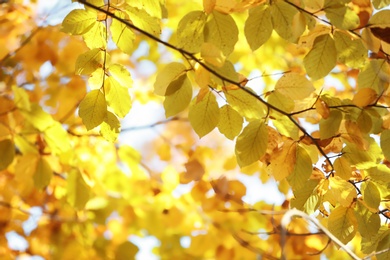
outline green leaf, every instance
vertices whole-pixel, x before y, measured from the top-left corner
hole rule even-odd
[[[78,56],[75,67],[75,73],[78,75],[87,75],[91,74],[96,70],[101,67],[102,67],[104,53],[100,50],[102,49],[95,48],[95,49],[90,50]]]
[[[5,169],[13,162],[15,155],[15,149],[13,141],[9,139],[5,139],[0,141],[0,171],[4,170]]]
[[[312,83],[305,77],[299,74],[295,73],[287,73],[282,76],[277,82],[275,86],[275,91],[279,92],[284,95],[294,100],[298,100],[303,99],[309,96],[315,89]]]
[[[187,76],[185,75],[184,79],[180,85],[180,86],[177,91],[176,91],[172,94],[166,96],[163,104],[164,106],[166,118],[167,117],[173,116],[184,110],[189,104],[192,98],[192,87],[190,82]]]
[[[368,210],[361,201],[362,200],[357,200],[355,211],[355,215],[358,223],[358,230],[361,236],[370,240],[376,236],[380,227],[380,219],[379,215]]]
[[[93,90],[86,94],[86,95],[79,105],[79,115],[82,119],[84,125],[86,126],[87,130],[90,130],[102,123],[106,116],[107,110],[107,104],[105,98],[103,94],[100,90]]]
[[[107,44],[107,39],[106,28],[104,24],[100,22],[98,22],[94,24],[92,28],[85,33],[83,34],[83,38],[86,44],[90,49],[99,48],[105,49]]]
[[[108,141],[111,142],[115,142],[120,132],[121,125],[117,117],[112,113],[108,111],[106,117],[100,126],[100,132],[103,137],[104,138]]]
[[[363,67],[367,60],[368,55],[367,54],[367,50],[364,46],[362,40],[359,38],[352,38],[352,36],[341,31],[336,31],[334,34],[334,38],[337,51],[338,55],[338,60],[348,66],[354,68],[359,68]]]
[[[230,106],[228,105],[224,105],[220,110],[220,118],[218,124],[218,128],[221,133],[225,135],[228,139],[232,140],[241,132],[243,121],[243,117],[235,110]]]
[[[309,155],[305,149],[299,145],[297,145],[296,148],[296,159],[293,172],[288,176],[287,175],[287,180],[291,186],[293,190],[293,191],[302,188],[309,178],[310,178],[313,168],[311,159]]]
[[[192,11],[184,16],[180,21],[178,25],[177,32],[177,37],[178,47],[183,49],[191,53],[196,53],[200,52],[201,45],[204,41],[204,28],[207,18],[204,12],[200,11]]]
[[[181,88],[182,88],[184,84],[187,84],[186,67],[181,63],[176,62],[172,62],[165,66],[163,70],[158,73],[154,86],[154,93],[158,95],[164,96],[171,95]]]
[[[119,64],[111,64],[108,69],[112,77],[123,87],[128,88],[132,87],[133,83],[130,73],[123,65]]]
[[[219,121],[219,117],[220,113],[219,108],[215,95],[209,91],[204,95],[202,99],[198,102],[199,96],[194,99],[194,103],[190,106],[188,118],[194,130],[200,138],[204,136],[213,130],[217,125]]]
[[[269,39],[271,35],[273,30],[273,26],[271,16],[271,10],[267,4],[262,4],[249,10],[249,15],[245,23],[244,33],[248,43],[252,51],[257,50],[261,46]]]
[[[240,88],[234,89],[224,89],[225,96],[230,106],[234,109],[241,115],[247,119],[261,119],[265,114],[265,106],[256,98],[256,94],[251,95],[244,90]],[[247,88],[249,92],[253,92],[251,89]]]
[[[309,76],[314,80],[316,80],[326,76],[333,69],[336,64],[337,58],[337,52],[334,40],[329,34],[325,34],[327,35],[322,35],[317,37],[314,42],[313,47],[305,57],[303,61],[306,70]]]
[[[262,120],[256,120],[249,123],[238,137],[236,141],[235,152],[239,166],[244,167],[249,165],[259,160],[261,156],[265,154],[267,146],[268,140],[268,132],[267,127]]]
[[[331,233],[335,236],[342,242],[346,244],[353,239],[356,233],[357,227],[357,221],[352,208],[339,206],[333,210],[330,214],[328,221],[328,228]]]
[[[161,35],[160,19],[156,17],[151,16],[146,10],[129,6],[127,6],[125,10],[129,16],[131,21],[134,26],[143,30],[155,36]]]
[[[299,210],[301,210],[308,214],[312,214],[316,211],[319,206],[320,198],[318,194],[318,189],[317,189],[319,182],[318,180],[307,180],[303,186],[299,189],[295,189],[293,192],[294,196],[295,197],[291,199],[291,208],[295,208]]]
[[[110,28],[112,39],[119,49],[126,53],[126,54],[131,55],[133,51],[133,43],[135,39],[135,35],[131,28],[129,27],[125,24],[115,19],[113,19]],[[126,15],[122,12],[118,11],[114,13],[118,18],[126,19]]]
[[[334,166],[336,176],[338,176],[343,179],[348,181],[352,176],[352,170],[351,166],[349,162],[344,156],[337,158],[334,162],[333,166]]]
[[[363,199],[367,206],[375,210],[377,210],[380,204],[381,200],[381,196],[379,190],[374,182],[370,181],[363,183],[362,188]]]
[[[111,107],[116,115],[121,118],[125,117],[127,115],[131,108],[131,102],[130,95],[128,91],[128,88],[122,86],[119,82],[114,79],[114,77],[108,77],[105,82],[105,90],[107,103],[109,107]]]
[[[35,187],[38,189],[42,189],[49,185],[51,179],[53,175],[53,172],[50,165],[45,158],[41,157],[40,156],[37,163],[36,170],[33,177]]]
[[[81,9],[75,9],[70,12],[64,19],[62,25],[62,31],[73,35],[80,35],[85,33],[92,28],[97,21],[97,13],[92,11],[88,11]]]
[[[75,209],[80,210],[84,209],[85,206],[91,196],[91,190],[87,183],[85,181],[80,172],[75,170],[71,170],[69,174],[67,180],[67,200],[69,204],[75,208]]]
[[[334,5],[328,6],[324,9],[326,16],[330,21],[333,25],[340,29],[349,30],[354,29],[358,27],[360,23],[360,20],[357,14],[349,7],[342,4],[336,4]]]
[[[381,59],[372,59],[363,69],[358,76],[357,82],[359,88],[371,88],[375,90],[378,95],[382,93],[385,87],[389,83],[387,83],[389,76],[388,71],[390,71],[390,66],[385,60]]]
[[[236,24],[234,20],[230,15],[226,14],[218,13],[220,12],[214,10],[211,15],[210,19],[207,22],[205,26],[204,31],[205,42],[208,42],[212,43],[216,46],[223,52],[226,57],[234,50],[235,45],[238,40],[238,29]]]
[[[341,111],[337,110],[331,110],[329,114],[328,118],[324,119],[324,118],[321,119],[319,124],[320,132],[320,136],[321,140],[327,139],[335,136],[338,134],[340,126],[343,116]]]

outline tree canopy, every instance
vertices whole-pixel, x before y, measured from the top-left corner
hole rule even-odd
[[[389,0],[230,0],[177,1],[169,0],[74,0],[60,25],[48,23],[49,18],[58,15],[58,9],[41,14],[37,1],[8,0],[0,2],[0,196],[1,259],[13,259],[18,256],[39,256],[46,259],[131,259],[139,257],[144,238],[153,238],[157,243],[149,253],[160,259],[259,259],[341,259],[354,258],[390,259],[390,112],[390,19]],[[10,232],[28,243],[24,249],[14,248]],[[252,198],[249,189],[263,195],[261,199]],[[273,196],[281,196],[285,202],[275,204]],[[264,194],[270,184],[276,184],[271,194]]]

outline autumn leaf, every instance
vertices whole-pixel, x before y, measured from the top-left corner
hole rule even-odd
[[[84,124],[88,131],[95,127],[101,124],[105,118],[107,113],[107,104],[105,98],[103,94],[100,90],[93,90],[87,94],[84,98],[82,102],[80,103],[79,114],[82,119]]]

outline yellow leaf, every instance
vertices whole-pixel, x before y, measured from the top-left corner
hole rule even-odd
[[[5,139],[0,141],[0,171],[4,170],[5,169],[12,163],[15,156],[15,150],[14,143],[9,139]]]
[[[219,107],[214,94],[210,91],[200,100],[194,99],[194,103],[190,106],[188,118],[194,130],[200,138],[204,136],[213,130],[217,126],[219,119],[220,112]]]
[[[225,56],[228,56],[234,49],[235,44],[238,40],[238,29],[236,24],[233,18],[229,15],[221,13],[217,11],[213,11],[210,15],[210,19],[207,22],[205,26],[204,31],[205,42],[210,42],[216,46],[222,51]]]
[[[107,104],[105,98],[103,94],[100,90],[92,90],[87,94],[81,102],[79,106],[79,115],[82,119],[84,125],[86,126],[87,130],[90,130],[102,123],[106,116],[107,110]]]
[[[202,164],[196,159],[190,161],[185,164],[186,171],[183,176],[187,182],[192,181],[197,181],[201,180],[205,172],[205,170]]]
[[[163,171],[161,174],[161,178],[164,184],[164,189],[166,189],[168,191],[172,191],[178,186],[180,182],[179,179],[179,175],[173,167],[174,166],[168,165]]]
[[[373,103],[377,100],[377,94],[375,90],[370,88],[360,88],[353,98],[352,102],[357,106],[361,107],[365,107]]]
[[[319,124],[320,130],[320,136],[321,140],[324,140],[335,136],[338,134],[342,118],[343,118],[342,112],[338,110],[331,110],[327,119],[321,119]]]
[[[153,35],[157,36],[161,33],[160,20],[159,18],[151,16],[147,11],[146,9],[136,8],[129,6],[127,6],[125,10],[128,14],[133,25]]]
[[[216,0],[203,0],[204,13],[209,14],[213,11],[216,4]]]
[[[280,36],[284,39],[295,43],[305,30],[306,26],[305,20],[303,15],[298,11],[298,9],[287,3],[283,1],[275,1],[271,6],[271,11],[273,24],[273,28],[278,34]]]
[[[109,72],[114,79],[123,87],[128,88],[132,87],[133,83],[130,73],[123,65],[119,64],[111,64],[109,67]]]
[[[221,50],[211,43],[203,43],[201,49],[201,56],[207,63],[211,64],[216,67],[221,67],[225,64],[225,60],[226,58],[223,54]]]
[[[381,195],[377,186],[374,182],[370,181],[363,183],[362,188],[363,199],[367,206],[373,210],[375,212],[377,211],[381,201]]]
[[[294,165],[296,160],[296,142],[289,139],[284,141],[283,145],[271,154],[270,163],[267,168],[270,174],[274,176],[275,180],[280,181],[282,180],[292,173],[294,169]]]
[[[235,69],[233,64],[230,61],[226,60],[222,66],[214,66],[210,64],[207,65],[215,72],[219,75],[210,74],[212,75],[210,77],[214,84],[221,86],[225,86],[230,84],[232,84],[224,80],[228,79],[234,82],[238,82],[238,74]],[[225,79],[221,79],[222,76]]]
[[[283,135],[291,138],[296,141],[299,140],[299,128],[287,117],[277,112],[272,111],[272,115],[273,119],[272,122],[275,127],[279,132],[279,133]]]
[[[36,170],[33,177],[34,182],[34,186],[38,189],[42,189],[49,185],[51,179],[53,175],[53,172],[50,165],[45,158],[41,157],[40,156],[37,163]]]
[[[139,250],[137,246],[136,246],[132,243],[128,241],[125,241],[118,246],[115,253],[115,260],[123,260],[134,259],[137,257],[135,257]]]
[[[381,133],[380,140],[380,146],[386,159],[389,160],[390,160],[390,130],[385,130]]]
[[[343,63],[350,67],[355,68],[359,68],[363,67],[367,60],[368,55],[367,54],[367,50],[364,45],[362,40],[359,38],[352,38],[352,36],[341,31],[336,31],[334,34],[334,38],[338,56],[338,60]]]
[[[326,16],[330,21],[333,25],[341,29],[348,30],[354,29],[358,27],[360,23],[360,21],[359,17],[356,12],[349,7],[338,3],[330,6],[326,6],[324,9]]]
[[[338,203],[343,206],[345,207],[349,207],[357,196],[356,191],[353,185],[347,181],[342,179],[341,178],[336,176],[337,177],[330,178],[329,181],[330,190],[325,194],[325,198],[324,199],[328,201],[333,205],[337,205]]]
[[[380,219],[379,214],[374,213],[369,211],[366,207],[361,201],[362,200],[358,199],[356,204],[355,213],[356,218],[358,222],[358,229],[361,236],[370,240],[375,237],[378,233],[381,224],[380,223]]]
[[[168,143],[164,142],[164,143],[159,145],[157,149],[157,154],[158,154],[160,159],[164,161],[169,161],[172,157],[171,149],[171,145]]]
[[[165,66],[163,70],[158,73],[154,86],[154,93],[158,95],[164,96],[171,95],[183,86],[186,82],[187,77],[182,75],[186,75],[186,67],[182,64],[177,62],[173,62]]]
[[[120,132],[120,129],[121,125],[117,117],[112,113],[108,111],[106,117],[100,126],[100,132],[103,137],[108,141],[111,142],[115,142]]]
[[[390,5],[390,1],[388,0],[373,0],[372,3],[374,5],[375,9],[381,9],[385,7],[388,7]]]
[[[352,170],[351,166],[349,162],[344,156],[337,158],[334,162],[334,167],[336,176],[338,176],[343,179],[348,181],[352,176]]]
[[[307,180],[305,184],[302,188],[294,190],[293,192],[295,197],[291,199],[291,208],[297,208],[295,209],[301,210],[307,213],[308,214],[313,214],[317,209],[319,207],[320,197],[318,194],[318,189],[319,181],[317,180]]]
[[[62,31],[74,35],[80,35],[85,33],[93,27],[96,22],[97,18],[97,13],[92,11],[88,11],[80,9],[75,9],[70,12],[64,19],[62,25]]]
[[[14,85],[13,84],[12,89],[14,97],[14,102],[16,106],[20,109],[27,111],[29,111],[31,110],[31,106],[30,102],[29,97],[25,89],[21,87],[18,87]]]
[[[296,149],[294,168],[291,174],[287,176],[287,180],[291,186],[293,190],[296,190],[302,188],[310,177],[313,169],[311,158],[305,149],[299,145],[298,146],[297,144]]]
[[[83,210],[91,195],[91,190],[89,186],[87,184],[79,171],[73,170],[69,173],[67,180],[67,199],[68,203],[76,209],[79,210]]]
[[[225,88],[224,91],[227,100],[230,106],[234,109],[241,115],[247,119],[261,119],[265,114],[265,106],[256,98],[256,94],[251,95],[244,90],[240,88]],[[247,88],[249,92],[253,92],[251,89]]]
[[[373,59],[367,64],[359,74],[357,81],[359,88],[371,88],[375,90],[378,95],[382,93],[385,87],[388,83],[387,82],[390,76],[389,71],[390,73],[390,66],[385,60],[381,59]]]
[[[261,156],[265,154],[267,146],[268,140],[268,132],[267,127],[262,120],[256,120],[249,123],[238,137],[236,141],[235,152],[239,166],[244,167],[249,165],[259,160]]]
[[[296,73],[287,73],[282,76],[277,82],[275,86],[275,91],[279,92],[284,95],[294,100],[298,100],[303,99],[309,96],[315,89],[312,83],[305,77]]]
[[[357,221],[352,208],[339,206],[333,210],[330,214],[328,221],[328,228],[330,232],[334,235],[342,242],[346,244],[353,239],[356,233],[357,229]]]
[[[102,88],[105,77],[105,72],[102,67],[101,69],[100,67],[93,72],[92,73],[88,79],[88,84],[92,90],[97,89],[98,89]]]
[[[51,116],[42,109],[39,105],[35,103],[31,103],[31,107],[30,111],[27,111],[21,110],[21,112],[26,120],[37,129],[40,131],[44,131],[54,124],[55,122]]]
[[[191,53],[198,53],[204,41],[204,28],[207,18],[204,12],[200,11],[192,11],[184,16],[180,21],[178,25],[177,32],[177,37],[178,47],[183,49]]]
[[[291,113],[293,111],[295,104],[294,102],[290,97],[285,95],[278,91],[273,91],[268,97],[267,102],[268,100],[268,103],[274,106],[287,113]]]
[[[112,37],[112,39],[119,49],[126,53],[126,54],[131,55],[133,51],[133,43],[135,39],[135,35],[131,28],[119,21],[115,19],[113,19],[110,29]],[[114,13],[118,17],[123,18],[121,19],[126,19],[126,15],[122,12],[118,11]]]
[[[187,76],[183,75],[185,76],[183,81],[179,88],[172,94],[166,96],[163,104],[164,106],[166,118],[167,117],[173,116],[184,110],[189,104],[191,100],[192,96],[192,87],[190,82]]]
[[[390,22],[388,18],[390,14],[390,10],[381,10],[373,15],[370,19],[369,22],[370,25],[374,25],[377,27],[386,28],[390,27]]]
[[[87,75],[91,74],[96,70],[101,67],[102,67],[104,53],[99,48],[95,48],[95,49],[90,50],[80,55],[77,59],[75,69],[75,73],[78,75]]]
[[[131,103],[130,95],[128,91],[128,88],[122,86],[119,82],[114,79],[114,77],[108,77],[105,82],[105,86],[106,98],[108,106],[112,108],[114,112],[118,117],[122,118],[126,116],[130,110],[132,104]]]
[[[44,130],[44,138],[48,146],[50,147],[53,154],[60,154],[69,151],[71,148],[70,142],[67,131],[65,130],[59,122],[55,122],[54,124]]]
[[[163,8],[166,8],[162,5],[163,1],[157,0],[144,0],[142,1],[126,1],[126,3],[128,3],[132,6],[136,8],[145,10],[148,13],[152,16],[161,19],[161,18],[165,18],[167,17],[163,17]]]
[[[257,50],[261,46],[269,39],[271,35],[273,30],[273,26],[271,16],[271,10],[267,4],[262,4],[249,10],[249,15],[245,23],[244,31],[246,39],[252,51]]]
[[[329,34],[325,34],[320,36],[316,38],[314,42],[313,47],[305,57],[303,61],[306,70],[308,75],[314,80],[316,80],[326,76],[333,69],[336,64],[337,58],[337,52],[334,40]]]
[[[105,49],[107,44],[107,39],[106,28],[104,24],[100,22],[96,22],[92,27],[92,28],[82,35],[85,42],[89,49],[100,48]]]
[[[242,116],[235,110],[228,105],[224,105],[220,110],[220,118],[218,124],[218,128],[221,133],[225,135],[228,139],[232,140],[240,133],[242,128],[243,120]]]

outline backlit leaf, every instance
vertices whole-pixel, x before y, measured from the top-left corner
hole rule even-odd
[[[303,186],[299,189],[295,189],[293,193],[294,193],[294,198],[291,199],[291,208],[295,208],[299,210],[301,210],[307,213],[308,214],[313,214],[318,207],[319,206],[320,198],[317,189],[319,182],[318,180],[307,180]]]
[[[329,179],[329,185],[330,189],[325,195],[325,200],[329,201],[334,206],[339,204],[345,207],[349,207],[356,198],[357,196],[356,191],[353,185],[347,181],[342,179],[339,177],[335,176],[335,177]]]
[[[267,168],[269,173],[274,176],[275,180],[280,181],[284,179],[292,173],[294,169],[296,160],[296,149],[297,143],[289,139],[287,139],[280,148],[271,154],[270,163]]]
[[[182,64],[177,62],[173,62],[165,66],[163,70],[159,72],[156,78],[154,85],[154,93],[162,96],[171,95],[177,91],[178,89],[182,88],[184,84],[187,84],[185,79],[188,77],[180,77],[186,74],[186,67]]]
[[[107,110],[107,104],[105,98],[103,94],[100,90],[92,90],[86,95],[82,101],[79,106],[79,115],[82,119],[84,125],[86,126],[87,130],[90,130],[102,123],[106,116]]]
[[[268,97],[267,101],[272,105],[277,108],[287,113],[289,113],[293,111],[295,105],[294,101],[290,98],[290,96],[285,95],[278,91],[273,91]]]
[[[335,136],[338,134],[341,122],[341,121],[343,117],[342,113],[338,110],[331,110],[327,119],[321,119],[319,124],[320,130],[320,136],[322,140]]]
[[[117,138],[120,132],[120,129],[121,125],[117,117],[112,113],[108,111],[107,112],[106,117],[100,126],[100,132],[103,137],[108,141],[110,142],[114,142]]]
[[[371,88],[375,90],[377,94],[381,94],[388,80],[390,68],[389,64],[385,60],[377,59],[373,59],[367,64],[359,74],[357,81],[359,88]]]
[[[379,215],[368,210],[365,205],[360,201],[362,200],[357,200],[355,211],[355,215],[358,222],[358,229],[361,236],[365,238],[371,239],[378,234],[378,231],[380,227],[380,219]]]
[[[349,7],[342,4],[336,4],[331,6],[327,6],[324,10],[327,17],[333,25],[341,29],[347,30],[354,29],[358,27],[360,22],[358,15]]]
[[[390,5],[390,0],[373,0],[372,3],[374,5],[375,9],[381,9]]]
[[[338,157],[334,162],[335,175],[345,180],[349,180],[352,176],[352,169],[350,164],[347,159],[343,157]]]
[[[275,1],[271,6],[271,12],[272,16],[273,28],[281,37],[287,40],[295,43],[304,31],[306,27],[305,19],[298,10],[298,9],[287,3],[283,1]]]
[[[211,64],[216,67],[221,67],[225,64],[225,60],[226,58],[223,54],[221,50],[211,43],[203,43],[201,49],[201,56],[207,63]]]
[[[126,53],[127,54],[131,55],[133,51],[133,43],[135,39],[135,35],[131,28],[129,27],[125,24],[115,19],[113,19],[110,29],[112,35],[112,39],[119,49]],[[119,11],[118,10],[115,14],[115,15],[123,19],[127,18],[126,17],[125,14]]]
[[[269,7],[266,3],[252,8],[249,11],[249,15],[245,23],[245,36],[250,47],[254,51],[258,49],[261,46],[269,39],[271,35],[273,30],[273,26],[271,18],[271,12]]]
[[[265,154],[267,146],[268,138],[268,131],[266,126],[262,120],[256,120],[251,122],[245,127],[243,131],[238,137],[236,141],[235,152],[237,159],[238,163],[240,167],[244,167],[249,165],[259,160],[261,156]]]
[[[305,149],[299,145],[297,145],[296,148],[296,153],[295,157],[296,159],[295,161],[293,170],[291,174],[287,176],[287,180],[291,186],[293,190],[296,190],[302,188],[308,179],[310,178],[312,171],[313,168],[311,159],[309,155]]]
[[[320,79],[325,76],[333,69],[336,64],[337,56],[337,52],[334,40],[329,34],[325,34],[327,35],[322,35],[316,38],[314,42],[313,47],[305,57],[303,61],[307,72],[310,77],[314,80]]]
[[[218,128],[221,133],[225,135],[228,139],[232,140],[240,133],[242,128],[243,120],[242,116],[235,110],[228,105],[224,105],[220,110],[220,118],[218,124]]]
[[[67,199],[68,203],[76,209],[78,210],[82,210],[85,206],[89,199],[90,199],[91,193],[90,187],[87,184],[84,179],[81,175],[81,173],[75,170],[72,170],[69,174],[67,180]]]
[[[14,102],[16,106],[20,109],[27,111],[30,111],[31,107],[29,97],[25,89],[20,87],[12,86],[12,90],[14,95]]]
[[[1,171],[7,168],[12,162],[14,158],[15,154],[15,150],[14,143],[9,139],[5,139],[0,141],[0,171]]]
[[[365,107],[373,103],[377,100],[378,97],[376,92],[374,89],[370,88],[360,88],[353,98],[353,100],[352,100],[355,105],[361,107]]]
[[[198,53],[202,44],[204,41],[204,28],[207,18],[204,12],[200,11],[192,11],[184,16],[180,21],[178,25],[177,32],[178,43],[178,47],[183,49],[191,53]]]
[[[93,27],[96,22],[97,18],[96,12],[83,10],[84,9],[75,9],[70,12],[64,19],[62,25],[62,31],[63,31],[70,34],[76,35],[80,35],[85,33]]]
[[[128,88],[132,87],[133,83],[130,73],[123,65],[119,64],[111,64],[109,67],[109,71],[112,77],[123,87]]]
[[[348,34],[344,33],[340,31],[336,31],[334,34],[334,38],[338,56],[338,60],[343,63],[353,68],[359,68],[363,67],[367,59],[367,50],[363,44],[362,40],[358,38],[352,38],[352,36]]]
[[[178,90],[177,90],[172,94],[166,96],[163,104],[164,106],[166,118],[167,117],[173,116],[184,110],[189,104],[192,98],[192,87],[190,82],[187,76],[185,75],[184,79],[181,85]]]
[[[238,40],[238,29],[236,24],[233,18],[229,15],[221,13],[217,11],[213,11],[210,17],[205,26],[204,31],[205,42],[209,42],[221,49],[225,56],[228,56],[233,50],[235,45]]]
[[[146,10],[129,6],[126,7],[126,12],[127,12],[133,25],[153,35],[158,36],[161,32],[160,24],[160,20],[156,17],[151,16]]]
[[[330,215],[328,221],[328,227],[329,231],[339,239],[342,243],[347,244],[355,236],[357,229],[357,221],[352,208],[339,206],[333,210]]]
[[[38,189],[42,189],[49,185],[51,179],[53,175],[53,172],[50,165],[45,158],[41,157],[40,156],[37,163],[36,170],[33,177],[35,187]]]
[[[305,77],[299,74],[295,73],[287,73],[282,76],[277,82],[275,86],[275,90],[291,98],[292,99],[297,100],[305,98],[309,96],[315,89],[312,83]]]
[[[225,88],[224,91],[227,100],[230,106],[243,116],[248,119],[258,119],[262,118],[265,114],[265,108],[263,104],[252,95],[244,90],[240,88]],[[252,92],[252,90],[248,89],[249,92]]]
[[[124,87],[115,80],[114,77],[110,77],[106,79],[105,84],[105,89],[106,95],[105,95],[107,102],[108,106],[112,108],[114,112],[118,117],[122,118],[126,116],[130,110],[131,106],[131,101],[129,92],[127,87]]]
[[[194,103],[190,106],[188,118],[193,128],[200,138],[204,136],[214,129],[217,125],[219,121],[219,117],[220,113],[217,101],[215,95],[209,91],[199,102],[195,97]]]
[[[379,190],[374,182],[370,181],[367,181],[362,187],[363,199],[367,206],[375,210],[377,210],[380,204],[381,200],[381,196]]]
[[[390,160],[390,130],[386,130],[382,132],[380,138],[380,146],[386,159],[389,160]]]
[[[100,22],[96,22],[90,30],[83,34],[83,38],[88,48],[92,49],[97,48],[101,48],[105,49],[106,47],[107,41],[106,28],[104,24]]]
[[[103,53],[100,49],[96,48],[91,50],[90,50],[80,55],[77,59],[75,69],[75,73],[78,75],[87,75],[91,74],[97,69],[101,67],[103,62]]]

